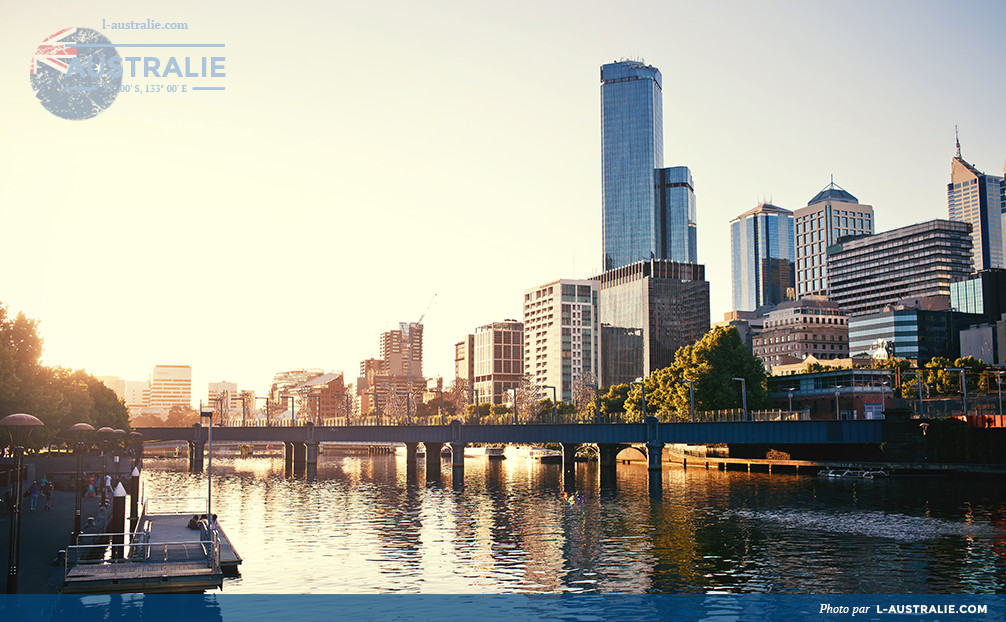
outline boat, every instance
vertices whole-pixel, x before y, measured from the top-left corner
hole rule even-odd
[[[544,464],[553,464],[562,462],[562,452],[558,450],[541,447],[533,447],[529,450],[528,459],[537,460]]]
[[[840,468],[836,469],[823,469],[819,471],[818,476],[832,478],[859,479],[875,479],[888,477],[888,473],[882,469],[871,469],[867,470],[861,469],[845,469]]]
[[[506,459],[505,451],[505,447],[485,447],[485,456],[490,460],[501,460]]]

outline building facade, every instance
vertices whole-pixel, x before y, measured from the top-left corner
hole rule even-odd
[[[153,368],[150,379],[148,407],[159,412],[165,417],[173,407],[178,406],[187,409],[191,409],[191,381],[192,371],[189,365],[158,365]]]
[[[455,344],[455,379],[464,380],[469,387],[474,381],[475,372],[474,359],[474,334],[467,334],[463,340]]]
[[[985,321],[996,322],[1006,311],[1006,269],[994,269],[981,271],[950,284],[950,307],[959,312],[981,315]]]
[[[731,258],[732,266],[732,307],[738,311],[753,311],[765,305],[773,305],[795,298],[794,266],[795,262],[793,212],[770,204],[763,203],[730,221]]]
[[[652,259],[607,271],[594,280],[599,284],[601,335],[601,386],[631,382],[640,377],[647,377],[652,371],[671,365],[678,348],[695,342],[709,330],[709,284],[704,278],[704,266]]]
[[[594,383],[599,375],[599,316],[598,312],[599,286],[596,280],[561,279],[525,291],[523,304],[524,350],[524,370],[536,388],[555,387],[556,398],[561,401],[572,401],[575,381]]]
[[[796,297],[811,295],[829,295],[829,273],[827,249],[840,237],[854,235],[868,235],[874,232],[873,206],[860,204],[857,198],[832,182],[808,202],[806,207],[798,209],[794,214],[795,253],[796,257]]]
[[[399,329],[382,332],[379,339],[380,358],[361,361],[360,374],[356,384],[356,391],[362,413],[373,411],[383,418],[405,417],[415,412],[415,406],[421,399],[426,390],[427,382],[422,374],[423,356],[423,324],[415,323],[400,323]]]
[[[971,271],[971,245],[970,224],[944,220],[934,220],[900,228],[874,235],[844,240],[830,248],[828,252],[830,297],[852,316],[857,316],[875,313],[904,299],[937,296],[949,297],[951,282],[967,277]]]
[[[761,360],[766,370],[771,373],[774,368],[799,362],[810,356],[825,363],[829,360],[843,359],[849,356],[849,331],[846,314],[836,303],[823,296],[809,296],[797,300],[784,302],[764,315],[762,331],[753,338],[753,354]]]
[[[696,263],[694,182],[687,167],[663,168],[662,79],[659,69],[634,61],[621,61],[603,65],[601,71],[602,187],[604,269],[609,270],[650,258]]]
[[[223,381],[208,383],[207,394],[207,398],[204,406],[211,409],[218,416],[229,417],[235,414],[241,415],[241,407],[240,394],[236,383]],[[220,399],[226,399],[222,412]],[[248,406],[254,406],[254,403]]]
[[[934,357],[944,357],[954,360],[960,356],[960,330],[980,321],[980,316],[955,312],[949,308],[949,300],[945,297],[928,297],[890,306],[881,311],[850,318],[849,323],[850,352],[854,356],[862,355],[880,359],[891,358],[901,358],[911,360],[923,365]]]
[[[951,182],[947,187],[949,220],[969,223],[971,227],[973,265],[975,270],[982,270],[1005,267],[1003,243],[1003,204],[1004,178],[985,174],[961,158],[959,141],[956,155],[952,161]]]
[[[478,327],[474,334],[474,386],[479,396],[478,401],[500,404],[508,401],[506,392],[519,387],[524,374],[523,324],[515,320],[507,320]]]

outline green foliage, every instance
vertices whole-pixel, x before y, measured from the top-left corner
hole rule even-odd
[[[95,378],[82,370],[70,370],[58,367],[52,368],[41,366],[42,340],[37,331],[37,322],[26,318],[21,312],[14,318],[9,317],[6,307],[0,303],[0,417],[21,412],[34,415],[44,423],[46,427],[32,433],[29,445],[37,447],[63,439],[67,429],[75,423],[88,423],[97,428],[106,426],[125,430],[129,428],[128,411],[113,391]]]
[[[674,363],[669,367],[655,371],[644,380],[648,413],[667,411],[684,413],[690,410],[689,386],[686,381],[692,381],[694,387],[695,407],[697,411],[738,408],[742,407],[741,384],[733,378],[746,379],[747,403],[749,411],[769,407],[765,372],[761,361],[750,353],[734,327],[715,327],[694,344],[681,347],[676,353]],[[627,412],[642,413],[642,393],[638,386],[633,386],[625,403]]]

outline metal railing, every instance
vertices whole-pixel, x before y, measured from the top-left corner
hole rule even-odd
[[[201,532],[200,541],[180,542],[149,542],[149,533],[138,532],[134,534],[93,534],[107,539],[122,538],[122,543],[105,542],[93,544],[78,544],[67,547],[64,563],[64,582],[71,571],[78,566],[91,565],[126,564],[140,564],[155,560],[161,563],[191,563],[192,561],[205,560],[206,566],[216,573],[220,572],[220,543],[217,533],[211,529],[206,529]],[[201,554],[194,559],[192,553],[194,546]]]
[[[160,496],[144,498],[142,516],[147,518],[150,514],[161,515],[208,515],[208,497],[178,497]]]

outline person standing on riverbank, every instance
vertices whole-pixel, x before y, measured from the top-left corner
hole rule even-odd
[[[29,498],[29,511],[35,511],[37,504],[39,488],[37,481],[33,481],[32,485],[28,489],[23,496]]]
[[[54,484],[50,481],[44,478],[43,479],[42,491],[45,498],[45,510],[51,510],[52,506],[52,496],[54,488]]]

